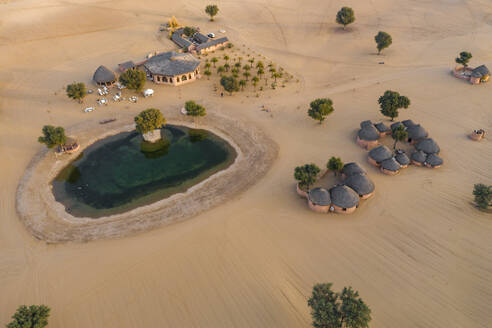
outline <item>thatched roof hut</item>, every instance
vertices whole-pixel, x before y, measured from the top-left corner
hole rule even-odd
[[[426,159],[425,164],[426,162],[426,166],[433,168],[437,168],[441,166],[443,163],[443,162],[442,158],[441,158],[435,154],[429,154]]]
[[[399,172],[401,168],[401,166],[396,160],[394,157],[391,157],[381,162],[381,171],[386,174],[393,175]]]
[[[381,122],[374,125],[376,129],[377,129],[380,134],[387,134],[391,133],[391,129],[386,125],[383,123]]]
[[[383,145],[381,145],[371,150],[368,155],[370,160],[371,159],[378,164],[379,164],[383,161],[392,157],[392,153],[389,148]]]
[[[331,201],[330,194],[326,189],[317,187],[318,188],[311,189],[308,194],[308,199],[315,205],[323,206],[327,206],[331,205]]]
[[[400,150],[400,152],[399,150],[395,156],[395,159],[401,166],[403,168],[407,167],[410,163],[410,159],[409,158],[406,154],[405,152]]]
[[[344,184],[354,190],[358,194],[360,198],[366,198],[370,197],[373,193],[375,189],[375,185],[366,175],[356,174],[350,176],[344,180]]]
[[[116,77],[115,73],[106,67],[102,65],[98,67],[93,76],[93,80],[95,81],[97,85],[104,86],[110,86],[116,82]]]
[[[346,178],[347,177],[357,174],[361,174],[365,175],[367,173],[366,172],[358,163],[354,162],[351,162],[344,165],[341,172],[342,176]]]
[[[358,137],[360,140],[369,141],[373,141],[378,140],[380,136],[378,130],[371,124],[370,126],[366,126],[362,128],[358,131]]]
[[[413,125],[407,128],[408,138],[408,142],[412,143],[417,141],[428,137],[428,134],[426,130],[420,125]]]
[[[362,121],[360,124],[360,126],[363,130],[363,128],[373,126],[373,123],[369,120],[364,120],[366,121]]]
[[[416,151],[411,154],[411,159],[412,163],[418,166],[422,166],[425,163],[427,155],[422,151]]]
[[[391,131],[392,131],[397,128],[401,125],[405,126],[400,122],[396,122],[390,125]]]
[[[331,203],[335,211],[339,213],[349,212],[353,212],[359,203],[359,196],[355,191],[348,187],[344,185],[339,185],[331,188],[330,191]]]
[[[475,78],[481,78],[486,76],[490,76],[490,72],[489,70],[485,65],[481,65],[472,70],[471,76]]]
[[[412,120],[408,119],[409,120],[405,120],[401,122],[404,126],[408,128],[416,125]]]
[[[440,151],[440,149],[436,142],[431,138],[425,138],[427,139],[423,139],[416,144],[415,147],[417,150],[421,150],[427,154],[431,154],[433,153],[438,154]]]

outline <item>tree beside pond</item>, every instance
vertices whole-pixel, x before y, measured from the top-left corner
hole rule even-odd
[[[86,87],[84,83],[72,83],[67,86],[66,91],[67,96],[72,99],[76,100],[80,103],[82,103],[84,97],[86,96],[87,92]]]
[[[481,184],[476,184],[475,183],[473,192],[475,205],[476,204],[480,209],[486,210],[490,206],[492,206],[492,186],[488,186],[480,183]]]
[[[343,29],[345,30],[346,26],[354,22],[355,21],[355,17],[353,9],[349,7],[342,7],[338,12],[336,16],[336,21],[338,24],[343,25]]]
[[[205,9],[205,11],[210,17],[210,21],[214,21],[214,17],[218,14],[219,10],[218,6],[216,5],[207,5]]]
[[[160,110],[154,108],[150,108],[143,111],[137,116],[134,119],[136,126],[136,131],[142,134],[146,134],[160,128],[167,123]]]
[[[391,118],[392,122],[396,116],[397,118],[399,114],[398,110],[401,108],[408,108],[410,104],[410,100],[406,96],[402,96],[397,92],[392,91],[388,89],[378,100],[381,109],[380,111],[383,115]]]
[[[340,157],[331,157],[328,162],[327,164],[327,168],[333,172],[335,176],[342,171],[344,164],[341,159]]]
[[[28,307],[24,305],[18,307],[17,311],[15,313],[12,317],[12,321],[6,325],[6,328],[45,328],[48,324],[48,320],[50,313],[50,308],[44,305],[32,305]]]
[[[49,125],[45,125],[42,129],[43,136],[38,137],[38,142],[41,143],[45,144],[48,148],[52,148],[56,146],[60,146],[64,145],[67,139],[65,133],[64,128],[62,127],[56,127]]]
[[[220,81],[220,84],[223,86],[224,90],[230,93],[231,96],[233,92],[235,92],[239,91],[239,84],[235,77],[229,76],[223,76]]]
[[[381,31],[375,36],[376,45],[377,43],[378,55],[379,55],[383,49],[388,48],[392,43],[392,39],[391,35],[385,32]]]
[[[144,71],[138,70],[129,69],[122,73],[119,78],[119,82],[123,84],[125,86],[130,90],[134,90],[138,92],[142,91],[146,81],[146,75]]]
[[[295,178],[298,182],[299,187],[303,190],[308,191],[311,185],[315,183],[317,179],[320,169],[314,164],[306,164],[302,166],[300,166],[295,168],[294,176]]]
[[[316,284],[313,288],[312,295],[308,302],[308,306],[311,307],[311,313],[313,321],[312,325],[316,328],[367,328],[371,319],[371,311],[369,308],[359,296],[358,292],[353,290],[352,287],[344,287],[341,293],[336,292],[331,289],[332,283],[325,283],[323,284]]]
[[[185,103],[186,114],[193,117],[194,121],[195,121],[197,117],[202,117],[206,115],[206,110],[204,106],[200,105],[195,102],[190,100]]]
[[[320,124],[324,121],[326,117],[334,111],[333,104],[331,100],[332,99],[324,98],[318,98],[320,99],[316,99],[310,103],[310,107],[308,110],[308,115],[312,118],[319,121]]]
[[[455,60],[456,63],[463,65],[464,69],[465,68],[467,67],[469,62],[472,57],[472,55],[470,52],[462,51],[464,52],[460,52],[459,57],[458,56]]]

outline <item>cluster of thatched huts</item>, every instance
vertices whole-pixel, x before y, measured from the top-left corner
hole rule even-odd
[[[307,193],[297,188],[299,195],[307,198],[308,206],[314,211],[322,213],[327,213],[331,212],[345,214],[353,213],[359,205],[360,200],[369,198],[375,193],[375,185],[369,178],[366,172],[361,166],[354,162],[344,165],[341,175],[343,180],[342,183],[336,185],[329,189],[318,187],[310,189]]]
[[[436,142],[431,138],[428,137],[428,133],[420,124],[416,124],[411,120],[407,120],[400,122],[395,122],[389,127],[382,123],[373,124],[371,121],[363,121],[360,125],[361,127],[357,136],[357,143],[364,148],[370,150],[368,156],[368,161],[373,165],[380,168],[381,172],[390,175],[398,174],[402,168],[406,168],[411,164],[418,166],[425,166],[431,168],[438,168],[443,164],[443,160],[438,156],[440,149]],[[406,142],[414,146],[416,150],[408,157],[404,150],[398,149],[394,153],[387,147],[383,145],[379,145],[379,139],[386,135],[390,135],[393,130],[400,126],[403,126],[408,135]]]
[[[453,75],[458,78],[466,80],[475,85],[478,84],[488,82],[490,78],[490,71],[484,64],[475,68],[467,67],[456,67],[453,71]]]

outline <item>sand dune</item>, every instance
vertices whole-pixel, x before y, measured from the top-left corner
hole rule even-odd
[[[53,308],[49,327],[310,327],[311,320],[306,302],[314,282],[334,282],[336,289],[348,284],[357,289],[373,311],[372,327],[492,327],[492,238],[492,216],[473,209],[471,191],[475,182],[492,183],[492,149],[489,139],[476,144],[465,136],[477,127],[492,131],[491,83],[475,87],[451,77],[449,71],[458,52],[466,49],[473,53],[472,63],[492,65],[492,8],[489,0],[453,1],[380,0],[368,1],[219,1],[221,12],[214,24],[203,14],[204,1],[50,1],[18,0],[0,4],[0,225],[0,325],[5,324],[19,304],[44,303]],[[189,99],[200,101],[211,111],[260,126],[279,146],[279,157],[265,177],[247,191],[223,205],[183,222],[124,239],[77,244],[49,245],[34,239],[21,224],[15,209],[15,191],[26,166],[41,146],[36,141],[43,124],[74,126],[91,115],[91,119],[125,116],[151,106],[171,111]],[[244,94],[221,98],[211,92],[212,88],[206,79],[180,88],[156,87],[156,97],[133,106],[112,106],[84,115],[80,105],[65,98],[62,87],[75,80],[89,83],[94,70],[101,64],[113,67],[124,60],[142,58],[147,52],[174,47],[168,40],[159,37],[157,26],[173,14],[185,23],[200,25],[204,30],[224,28],[236,45],[244,44],[280,64],[299,79],[299,83],[255,99]],[[376,98],[388,89],[397,90],[411,98],[412,105],[400,115],[421,123],[440,145],[445,164],[439,171],[412,167],[395,177],[384,176],[368,165],[365,152],[355,144],[355,133],[361,119],[381,120]],[[376,195],[350,216],[312,214],[294,192],[293,168],[308,161],[323,165],[332,154],[364,165],[376,185]],[[320,96],[332,97],[336,110],[321,127],[306,116],[307,103]],[[335,11],[344,4],[354,7],[358,20],[348,32],[341,32],[334,22]],[[380,29],[392,33],[394,44],[377,57],[373,37]],[[262,104],[272,109],[272,116],[258,110]]]

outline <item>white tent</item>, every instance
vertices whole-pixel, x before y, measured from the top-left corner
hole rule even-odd
[[[145,96],[143,97],[148,97],[153,95],[154,94],[154,90],[152,89],[146,89],[143,94]]]

